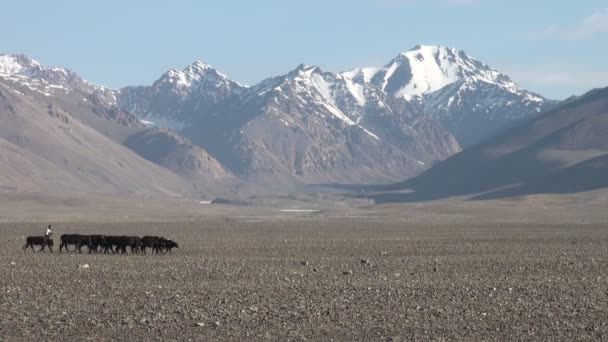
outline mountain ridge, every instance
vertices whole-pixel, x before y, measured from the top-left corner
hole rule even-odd
[[[538,115],[553,103],[516,85],[510,78],[456,49],[438,46],[419,46],[398,55],[382,67],[357,68],[342,72],[327,72],[316,66],[300,65],[287,73],[266,79],[251,86],[244,86],[199,59],[181,70],[169,69],[149,86],[134,86],[112,89],[94,85],[66,69],[44,67],[25,56],[0,57],[0,76],[50,98],[56,97],[78,112],[86,102],[94,106],[93,113],[99,117],[118,123],[128,129],[108,128],[106,124],[86,117],[89,122],[123,145],[134,127],[149,132],[130,139],[130,147],[143,156],[183,176],[193,170],[192,165],[211,173],[232,174],[247,182],[281,185],[351,182],[364,183],[394,181],[415,176],[437,163],[486,138]],[[177,150],[158,156],[140,144],[154,144],[167,143]],[[84,99],[73,99],[74,94],[85,94]],[[177,166],[191,167],[181,171]],[[153,131],[154,125],[162,130]],[[196,156],[197,161],[188,160]]]
[[[2,170],[1,186],[19,191],[58,191],[108,194],[125,196],[192,197],[223,193],[222,187],[236,184],[236,179],[199,147],[193,145],[170,131],[150,129],[133,114],[115,106],[114,92],[81,79],[78,75],[66,69],[44,67],[39,63],[23,55],[1,55],[0,60],[0,112],[3,124],[0,134],[1,146],[0,155],[11,160],[13,165]],[[158,158],[151,158],[150,150],[158,147],[157,141],[163,141],[163,155]]]
[[[605,136],[608,131],[608,88],[600,88],[566,101],[528,122],[524,123],[454,156],[416,177],[397,184],[380,187],[374,190],[412,190],[407,194],[389,193],[374,195],[378,202],[404,202],[430,200],[461,196],[467,196],[479,199],[487,199],[549,193],[567,193],[594,190],[608,187],[605,175],[608,170],[608,141]]]
[[[352,129],[360,129],[368,139],[375,140],[385,151],[393,149],[393,160],[404,160],[399,166],[384,168],[390,161],[366,158],[359,167],[378,168],[375,180],[415,175],[429,166],[501,130],[531,118],[552,105],[549,101],[516,85],[510,78],[456,49],[436,46],[419,46],[400,54],[383,67],[356,68],[345,72],[326,72],[319,67],[302,64],[282,75],[271,77],[251,86],[244,86],[228,78],[204,62],[195,62],[173,77],[189,87],[182,95],[175,97],[178,81],[170,82],[170,87],[162,88],[159,84],[167,84],[165,75],[148,87],[122,88],[117,95],[119,106],[135,113],[142,118],[176,130],[206,149],[216,158],[225,162],[234,173],[242,175],[283,173],[303,176],[304,170],[296,170],[295,164],[323,163],[314,160],[293,162],[314,144],[325,145],[339,143],[355,158],[346,164],[339,163],[341,169],[349,163],[355,168],[360,141],[349,136]],[[254,142],[275,146],[291,144],[271,136],[293,124],[316,136],[313,140],[308,133],[299,152],[291,151],[294,155],[284,155],[275,147],[256,156],[254,152],[265,148]],[[337,165],[326,165],[326,175],[316,169],[317,178],[295,177],[303,181],[345,181],[339,177],[329,176],[343,171],[336,170]],[[254,135],[246,127],[261,118],[278,123],[265,132],[261,126]],[[197,74],[201,70],[214,75],[205,83],[190,83],[184,74]],[[382,151],[371,151],[371,144],[361,150],[361,155],[380,156]],[[251,167],[261,157],[263,168]],[[331,156],[335,151],[324,157],[339,160],[344,156]],[[343,136],[336,141],[330,134]]]

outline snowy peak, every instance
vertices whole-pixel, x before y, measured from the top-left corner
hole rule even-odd
[[[321,69],[317,66],[311,66],[303,64],[300,64],[298,67],[289,73],[288,73],[287,77],[295,78],[296,77],[304,78],[308,78],[314,75],[315,74],[321,74],[323,73]]]
[[[18,83],[32,90],[42,94],[48,96],[56,92],[66,93],[72,91],[79,91],[93,95],[111,105],[116,103],[114,91],[105,87],[96,85],[86,81],[79,77],[79,75],[67,69],[55,67],[47,68],[36,61],[23,54],[17,54],[13,55],[0,55],[0,76],[11,81]]]
[[[151,86],[121,90],[121,104],[141,117],[158,123],[162,117],[179,123],[182,130],[205,118],[214,118],[220,110],[242,111],[236,108],[258,108],[262,111],[306,117],[333,125],[332,119],[348,130],[356,126],[378,132],[381,139],[383,130],[390,131],[397,126],[412,132],[413,118],[436,121],[466,144],[469,135],[472,141],[483,135],[492,134],[508,124],[537,114],[545,109],[547,100],[521,88],[506,76],[455,48],[421,45],[399,54],[383,66],[360,68],[338,73],[322,71],[318,66],[301,64],[290,72],[267,79],[251,87],[243,87],[204,62],[196,61],[182,70],[170,70]]]
[[[75,73],[67,69],[54,67],[50,68],[46,68],[36,61],[23,54],[17,54],[13,55],[0,55],[0,75],[9,78],[35,78],[52,85],[61,86],[66,86],[70,78],[79,78]]]
[[[202,74],[206,71],[211,70],[215,70],[212,66],[202,61],[198,60],[197,60],[183,70],[187,73],[198,74]]]
[[[196,61],[182,70],[178,70],[172,69],[165,73],[159,80],[155,82],[155,87],[168,87],[173,88],[173,91],[184,96],[191,93],[195,88],[212,89],[230,89],[237,90],[244,87],[218,71],[210,65],[201,61]]]
[[[41,68],[41,64],[29,58],[28,56],[20,54],[14,55],[0,55],[0,74],[5,76],[19,74],[29,74],[33,69]]]
[[[329,97],[329,84],[325,81],[325,77],[331,74],[324,74],[319,67],[301,64],[293,70],[285,74],[267,79],[251,88],[250,91],[254,96],[265,96],[268,94],[277,94],[289,89],[293,93],[302,95],[306,94],[310,95],[311,93],[319,91],[319,87],[323,89],[323,94]]]
[[[158,80],[152,86],[158,93],[171,93],[181,98],[185,99],[191,96],[199,95],[204,97],[209,96],[217,98],[227,96],[232,93],[238,93],[246,87],[234,81],[227,76],[221,73],[207,63],[200,61],[196,61],[180,71],[173,69],[168,71]]]
[[[181,130],[187,127],[200,116],[232,100],[238,104],[238,98],[246,87],[238,83],[216,70],[213,66],[201,61],[196,61],[181,70],[172,69],[166,72],[150,86],[125,87],[118,91],[118,103],[120,107],[136,114],[140,119],[160,126],[177,130]]]
[[[473,58],[467,55],[464,51],[460,51],[454,48],[439,46],[423,46],[419,45],[409,51],[401,53],[387,64],[372,75],[369,75],[373,68],[359,69],[360,74],[366,74],[371,83],[379,87],[387,93],[410,100],[415,97],[432,93],[439,90],[452,83],[470,78],[488,83],[505,85],[513,88],[513,82],[506,76]]]

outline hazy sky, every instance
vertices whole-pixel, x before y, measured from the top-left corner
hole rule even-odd
[[[181,69],[195,60],[203,60],[241,83],[253,84],[267,77],[287,72],[301,63],[316,65],[327,71],[340,71],[359,66],[383,65],[399,53],[419,44],[449,46],[464,50],[472,56],[508,74],[524,87],[556,99],[583,92],[593,87],[608,86],[608,3],[604,0],[570,1],[538,0],[350,0],[155,1],[151,0],[57,1],[0,0],[0,28],[3,33],[0,42],[0,53],[26,53],[46,66],[60,66],[72,69],[89,81],[113,87],[151,83],[169,68]]]

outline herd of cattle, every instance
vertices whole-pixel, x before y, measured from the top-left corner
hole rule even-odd
[[[82,253],[82,247],[86,246],[89,253],[93,253],[116,254],[116,253],[127,254],[129,249],[132,254],[147,254],[145,249],[150,248],[153,254],[171,254],[171,250],[178,247],[178,243],[172,240],[156,236],[146,236],[142,237],[134,236],[87,235],[75,234],[63,234],[60,238],[60,242],[59,253],[64,249],[69,252],[69,246],[74,246],[73,250]],[[54,243],[52,238],[47,236],[31,236],[26,238],[26,244],[22,247],[25,252],[29,246],[34,251],[34,246],[41,246],[39,251],[43,251],[47,247],[51,253]]]

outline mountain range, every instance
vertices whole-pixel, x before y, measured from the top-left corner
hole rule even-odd
[[[47,68],[24,55],[0,55],[0,112],[3,122],[0,138],[3,154],[22,159],[24,166],[2,170],[1,186],[8,188],[35,188],[49,182],[71,190],[157,196],[205,196],[240,192],[251,184],[257,189],[273,190],[308,184],[333,183],[365,184],[394,182],[418,176],[436,164],[445,165],[453,155],[459,156],[482,143],[549,113],[563,105],[521,88],[507,76],[456,49],[437,46],[419,46],[398,55],[383,66],[359,68],[343,72],[326,72],[315,66],[301,65],[285,74],[269,78],[255,85],[247,86],[233,80],[204,62],[198,61],[181,70],[169,70],[151,85],[109,89],[81,79],[77,74],[63,68]],[[42,146],[47,138],[50,142],[52,152]],[[52,177],[42,177],[46,170],[54,170]],[[24,170],[38,171],[22,178]],[[82,156],[87,156],[82,165],[75,162]],[[104,181],[114,185],[105,188]],[[126,159],[132,167],[124,167]]]
[[[202,149],[171,131],[157,127],[148,127],[136,116],[115,106],[115,91],[85,81],[71,71],[58,68],[47,68],[23,55],[7,56],[0,56],[0,133],[0,151],[3,162],[0,167],[0,188],[8,191],[96,193],[125,196],[190,197],[210,193],[223,192],[223,185],[237,180]]]
[[[238,177],[251,181],[284,184],[326,182],[353,182],[388,181],[410,177],[469,146],[508,127],[530,118],[550,107],[555,103],[519,87],[505,75],[498,72],[456,49],[432,46],[419,46],[400,54],[384,66],[363,68],[338,73],[326,72],[315,66],[301,65],[289,73],[267,79],[253,86],[243,86],[203,62],[196,62],[181,71],[171,69],[150,86],[128,87],[116,91],[117,105],[150,122],[172,128],[206,150]]]
[[[414,202],[455,197],[462,197],[478,199],[488,199],[539,194],[557,194],[574,193],[608,188],[608,93],[608,88],[593,90],[579,97],[573,97],[531,120],[489,139],[450,158],[418,176],[396,184],[368,187],[368,190],[379,192],[372,196],[379,202]],[[404,194],[399,190],[407,190]]]

